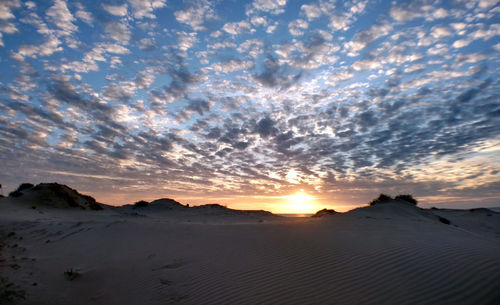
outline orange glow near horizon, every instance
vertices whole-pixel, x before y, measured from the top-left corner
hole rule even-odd
[[[141,200],[152,201],[161,198],[171,198],[178,201],[182,204],[188,204],[192,206],[214,203],[220,204],[232,209],[247,210],[265,210],[277,214],[313,214],[324,208],[333,209],[339,212],[345,212],[357,207],[364,205],[362,204],[352,204],[347,200],[333,199],[326,197],[319,197],[309,194],[303,190],[299,190],[288,195],[275,196],[271,195],[246,195],[230,196],[226,195],[218,196],[181,196],[173,194],[149,193],[147,197],[139,193],[97,193],[83,192],[94,196],[98,202],[118,206],[126,204],[132,204],[137,201]]]
[[[317,205],[313,201],[317,198],[307,194],[302,190],[294,194],[282,197],[285,201],[280,210],[280,213],[301,214],[315,213],[318,209]]]

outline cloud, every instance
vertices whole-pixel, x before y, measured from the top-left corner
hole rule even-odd
[[[268,137],[276,134],[278,130],[274,127],[275,123],[271,118],[267,117],[265,117],[258,121],[256,125],[256,132],[263,138],[268,138]]]
[[[183,51],[186,51],[194,46],[194,45],[198,40],[196,36],[198,34],[195,32],[188,33],[181,31],[183,32],[178,32],[176,33],[178,42],[178,48]]]
[[[454,42],[452,46],[455,48],[462,48],[468,46],[471,42],[471,40],[465,39],[459,39]]]
[[[127,81],[122,81],[118,83],[114,81],[107,85],[102,88],[102,96],[106,99],[116,101],[120,103],[128,103],[134,94],[136,89],[135,82]]]
[[[322,15],[322,11],[321,10],[317,5],[313,4],[307,5],[309,4],[303,4],[301,7],[301,13],[303,13],[309,21],[311,21],[318,18]]]
[[[254,64],[252,61],[245,61],[234,59],[230,59],[230,60],[223,62],[219,63],[215,63],[211,65],[211,68],[217,71],[219,71],[225,73],[230,73],[241,70],[248,70],[252,68],[253,68]]]
[[[499,1],[497,0],[480,0],[478,5],[479,7],[484,9],[489,8],[494,5]]]
[[[299,19],[298,19],[289,23],[289,25],[288,25],[290,33],[295,36],[300,36],[304,34],[304,30],[308,28],[308,24],[305,20]]]
[[[78,8],[77,12],[75,14],[77,17],[86,23],[92,26],[94,19],[91,13],[85,9],[81,3],[76,3],[76,7]]]
[[[261,54],[264,52],[264,44],[262,41],[255,39],[249,39],[238,45],[237,51],[246,54],[255,59],[256,58]]]
[[[268,22],[266,18],[263,16],[252,16],[251,19],[251,23],[255,26],[267,26]]]
[[[189,99],[187,107],[186,105],[185,111],[190,111],[198,113],[200,116],[209,111],[210,109],[210,104],[207,100],[201,99]]]
[[[301,54],[295,58],[290,63],[290,65],[301,69],[314,69],[326,65],[330,66],[338,60],[338,56],[334,55],[341,47],[326,41],[332,39],[332,37],[328,32],[322,31],[314,31],[309,35],[304,43],[297,43],[297,49]]]
[[[105,28],[105,32],[109,38],[110,38],[120,43],[124,44],[128,44],[131,38],[131,32],[126,24],[122,23],[123,22],[108,21],[106,24]]]
[[[57,78],[52,80],[48,87],[48,91],[55,99],[78,109],[84,110],[94,118],[100,121],[112,121],[110,118],[113,111],[107,104],[102,103],[94,97],[85,97],[78,93],[72,83],[65,79]]]
[[[35,58],[39,56],[49,56],[56,52],[60,52],[64,49],[60,45],[61,41],[54,36],[49,36],[45,42],[40,45],[21,45],[18,50],[15,54],[16,58],[22,60],[27,57]]]
[[[226,13],[223,3],[210,1],[158,2],[121,1],[91,6],[65,0],[42,5],[37,2],[0,1],[0,42],[7,56],[0,61],[4,74],[0,86],[0,145],[5,166],[3,180],[19,179],[9,172],[23,171],[35,179],[67,179],[102,189],[121,186],[102,177],[118,177],[128,187],[139,181],[149,186],[162,179],[169,179],[168,190],[184,194],[192,189],[202,189],[205,194],[249,194],[253,192],[280,195],[290,191],[291,181],[303,183],[299,186],[327,195],[345,186],[356,193],[375,192],[379,188],[413,187],[428,194],[444,194],[442,190],[433,191],[430,186],[451,190],[477,183],[480,188],[499,177],[489,173],[498,165],[490,163],[497,151],[495,142],[500,110],[495,63],[498,59],[500,29],[494,18],[499,6],[489,3],[471,2],[448,5],[432,2],[393,3],[386,11],[365,1],[338,2],[320,0],[305,4],[281,1],[257,1],[235,8],[234,16],[217,19],[216,10]],[[467,168],[467,175],[451,175],[457,160]],[[469,164],[470,156],[483,157],[481,166]],[[82,176],[55,175],[78,171]],[[170,24],[163,16],[175,18]],[[489,142],[489,150],[479,150]],[[284,11],[293,15],[274,15]]]
[[[73,32],[77,31],[78,27],[72,23],[75,19],[69,10],[65,1],[63,0],[55,0],[53,5],[48,9],[47,8],[46,14],[49,20],[50,20],[60,29],[59,34],[66,36],[72,35]]]
[[[21,6],[20,1],[16,0],[5,0],[0,3],[0,20],[7,20],[15,18],[14,14],[12,13],[12,9],[16,9],[20,7]]]
[[[112,5],[102,4],[102,8],[107,12],[112,15],[122,17],[127,15],[128,7],[128,5],[127,4],[117,5]],[[139,15],[143,17],[144,17],[141,12]]]
[[[206,29],[204,24],[206,20],[215,19],[216,15],[212,7],[212,2],[205,0],[201,0],[199,1],[193,1],[189,2],[187,8],[181,11],[177,11],[174,13],[176,20],[180,23],[186,24],[190,26],[193,30],[197,31]]]
[[[388,35],[393,28],[392,25],[386,22],[382,22],[375,24],[366,30],[360,31],[356,33],[351,41],[347,42],[344,46],[348,56],[353,57],[358,56],[360,52],[370,44],[381,37]]]
[[[263,11],[268,13],[275,14],[275,15],[284,13],[285,9],[284,9],[287,3],[287,0],[255,0],[252,4],[253,8],[254,9],[258,11]]]
[[[138,46],[141,51],[152,51],[158,48],[157,44],[155,43],[154,39],[150,38],[141,38],[137,43]]]
[[[403,22],[408,22],[414,19],[422,16],[422,14],[418,11],[420,10],[412,10],[403,8],[396,6],[395,6],[390,9],[390,16],[395,20],[398,22],[405,23]]]
[[[295,73],[285,66],[279,64],[278,60],[272,57],[273,56],[268,56],[264,63],[263,71],[259,73],[253,75],[253,78],[262,85],[268,87],[272,87],[287,88],[298,81],[303,73],[299,72]]]
[[[165,7],[166,5],[166,0],[128,0],[133,16],[137,19],[149,18],[150,19],[155,19],[156,17],[154,13],[153,14],[154,10]],[[114,12],[118,13],[116,10]]]
[[[16,0],[7,0],[0,3],[0,47],[5,46],[2,39],[3,35],[2,33],[11,34],[18,32],[17,27],[12,23],[7,20],[15,18],[14,14],[12,13],[12,9],[16,9],[20,7],[20,2]]]
[[[248,32],[253,30],[250,24],[246,21],[239,21],[241,22],[236,22],[226,23],[223,27],[222,29],[226,32],[232,35],[237,35],[241,34],[245,32]]]
[[[443,37],[445,37],[453,35],[449,28],[445,26],[433,26],[431,30],[431,34],[434,38],[439,39]]]

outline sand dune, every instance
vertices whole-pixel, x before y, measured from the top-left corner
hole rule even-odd
[[[265,217],[225,211],[217,214],[212,207],[154,214],[143,212],[132,214],[121,209],[106,209],[102,211],[68,210],[40,207],[35,210],[17,205],[14,201],[3,197],[0,201],[0,228],[5,233],[0,270],[3,275],[26,291],[26,299],[19,304],[499,304],[500,298],[500,214],[489,211],[423,210],[411,205],[395,203],[374,206],[317,218],[301,218]],[[438,216],[450,219],[450,225],[440,222]],[[73,279],[68,273],[76,275]]]

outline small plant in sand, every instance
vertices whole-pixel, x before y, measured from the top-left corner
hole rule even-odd
[[[10,193],[9,192],[9,197],[19,197],[23,195],[23,191],[34,187],[34,185],[30,183],[22,183],[16,190]]]
[[[379,197],[371,201],[369,204],[371,206],[382,203],[393,200],[390,196],[382,193],[382,194],[379,195]]]
[[[74,269],[70,268],[72,269],[69,269],[64,272],[64,276],[65,276],[67,280],[72,281],[76,279],[82,275],[80,274],[78,270]]]
[[[412,195],[408,194],[400,194],[396,196],[393,198],[390,196],[383,193],[379,195],[379,197],[373,200],[369,203],[370,206],[395,200],[398,201],[402,201],[415,205],[417,205],[418,202]]]
[[[399,195],[398,195],[393,199],[398,200],[402,200],[412,204],[417,205],[418,201],[410,194],[401,194]]]
[[[451,223],[450,220],[447,219],[443,217],[439,216],[438,217],[439,221],[442,223],[449,225]]]
[[[18,304],[22,300],[26,299],[26,292],[18,286],[11,282],[6,278],[0,275],[0,304]]]
[[[147,207],[149,204],[149,202],[143,200],[139,200],[141,201],[138,201],[134,203],[134,207]]]

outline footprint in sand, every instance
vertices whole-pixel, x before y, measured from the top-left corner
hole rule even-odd
[[[177,261],[179,262],[176,262],[164,265],[160,267],[152,269],[152,271],[156,271],[164,269],[174,269],[179,268],[185,265],[185,263],[181,261]]]

